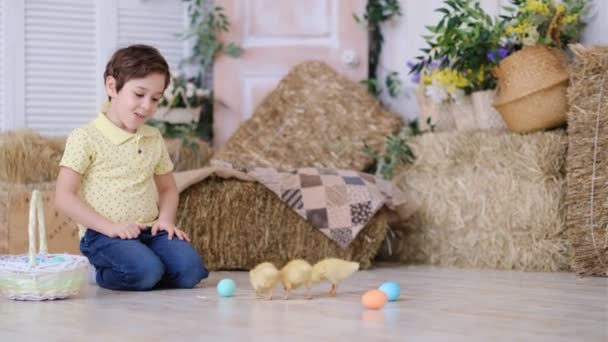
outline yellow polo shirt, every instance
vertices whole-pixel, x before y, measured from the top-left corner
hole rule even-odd
[[[157,203],[158,195],[153,176],[171,172],[173,167],[162,136],[158,129],[143,124],[136,133],[129,133],[119,128],[110,121],[104,113],[99,113],[98,117],[86,126],[74,130],[68,138],[60,165],[71,169],[83,175],[80,194],[83,201],[99,213],[113,222],[134,223],[152,225],[158,217],[159,212]],[[84,235],[87,228],[79,224],[80,236]]]

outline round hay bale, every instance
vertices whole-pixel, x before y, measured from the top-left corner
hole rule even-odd
[[[419,198],[420,206],[409,220],[392,232],[392,258],[409,263],[427,263],[446,266],[491,268],[530,271],[551,271],[568,270],[571,247],[565,235],[564,195],[566,182],[564,171],[567,138],[563,131],[536,133],[524,136],[505,132],[477,131],[428,134],[412,139],[409,144],[417,158],[413,163],[396,170],[394,181],[409,196]]]
[[[359,262],[362,268],[369,268],[385,236],[387,226],[384,212],[379,212],[357,236],[355,240],[344,250],[317,229],[312,226],[280,200],[275,194],[259,183],[210,177],[181,192],[178,214],[178,226],[188,234],[209,269],[250,269],[260,262],[269,261],[281,266],[290,260],[296,258],[303,258],[312,263],[326,257],[336,257]]]
[[[378,101],[369,94],[366,88],[344,77],[322,62],[304,62],[293,68],[289,73],[256,109],[252,117],[241,125],[230,139],[218,151],[212,159],[221,160],[243,167],[274,167],[288,169],[313,166],[364,171],[373,161],[363,150],[365,141],[375,150],[380,150],[387,136],[398,131],[403,124],[396,114],[384,111]]]

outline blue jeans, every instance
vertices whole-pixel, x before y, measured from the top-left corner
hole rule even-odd
[[[117,238],[111,238],[88,228],[80,243],[81,251],[95,267],[97,284],[104,288],[114,290],[130,290],[139,291],[152,289],[156,287],[173,288],[192,288],[203,279],[207,278],[209,273],[193,246],[188,242],[175,237],[169,241],[166,231],[161,231],[152,237],[150,229],[143,231],[137,239],[125,240]]]

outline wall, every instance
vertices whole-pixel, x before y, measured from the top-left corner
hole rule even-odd
[[[421,35],[428,34],[424,25],[435,25],[441,14],[433,11],[437,8],[442,7],[443,0],[401,0],[402,16],[391,22],[384,25],[383,30],[385,41],[380,59],[379,72],[380,80],[384,80],[389,71],[399,71],[402,80],[404,90],[396,98],[392,98],[385,93],[382,94],[382,99],[389,109],[399,114],[405,119],[414,119],[417,115],[417,108],[415,98],[413,94],[413,84],[409,81],[408,70],[406,65],[407,61],[412,60],[419,54],[419,49],[426,46]],[[608,44],[608,37],[605,33],[608,29],[608,0],[593,0],[588,20],[589,24],[584,35],[584,42],[590,44]],[[510,2],[506,0],[480,0],[482,7],[491,14],[498,14],[502,6],[506,5]]]

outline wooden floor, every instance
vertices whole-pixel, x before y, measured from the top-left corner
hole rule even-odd
[[[140,293],[107,291],[94,286],[88,287],[81,296],[68,300],[49,302],[17,302],[0,298],[0,341],[216,341],[256,340],[267,341],[483,341],[608,341],[608,278],[578,278],[570,273],[529,273],[465,270],[416,266],[381,265],[372,270],[360,271],[342,285],[336,298],[319,297],[328,287],[314,287],[314,300],[304,300],[304,292],[296,292],[293,300],[256,301],[245,272],[217,272],[193,290],[168,290]],[[380,311],[367,311],[359,304],[362,292],[390,280],[402,285],[402,300],[388,304]],[[230,298],[219,298],[215,291],[215,285],[222,278],[233,278],[238,285],[237,296]]]

